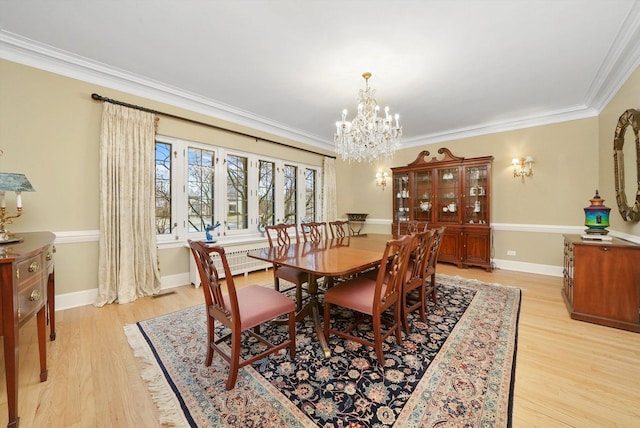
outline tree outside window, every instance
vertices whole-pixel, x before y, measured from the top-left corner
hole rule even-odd
[[[189,147],[188,152],[188,232],[203,232],[208,225],[214,224],[214,172],[215,152],[207,150]]]
[[[269,161],[259,160],[258,196],[259,224],[262,225],[271,225],[275,224],[275,163]]]
[[[248,198],[247,157],[232,155],[227,155],[227,229],[231,230],[248,229]]]

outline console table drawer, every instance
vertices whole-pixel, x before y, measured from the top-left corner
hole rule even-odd
[[[19,287],[17,296],[18,304],[18,316],[19,324],[31,317],[34,314],[43,306],[46,301],[46,289],[45,282],[39,277],[33,276],[30,281],[26,281]]]
[[[48,265],[44,260],[43,253],[39,254],[16,263],[16,288],[18,304],[17,310],[18,318],[18,324],[20,325],[34,314],[43,306],[46,299],[46,280],[48,269]]]

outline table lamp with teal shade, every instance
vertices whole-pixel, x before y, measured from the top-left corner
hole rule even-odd
[[[24,174],[14,173],[0,173],[0,244],[22,241],[21,239],[5,229],[5,224],[11,224],[13,219],[21,216],[23,211],[22,204],[22,198],[21,193],[25,191],[35,191],[31,184]],[[7,216],[6,199],[5,199],[7,191],[15,192],[16,196],[16,215],[11,216]]]

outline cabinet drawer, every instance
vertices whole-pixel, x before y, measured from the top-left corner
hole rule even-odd
[[[48,267],[44,264],[42,254],[37,255],[26,259],[16,264],[16,281],[17,287],[19,290],[22,284],[29,281],[34,277],[42,277],[44,271],[45,273]]]
[[[43,306],[46,299],[46,277],[48,268],[41,253],[39,255],[26,259],[20,262],[16,265],[16,282],[18,322],[20,324],[27,319]]]

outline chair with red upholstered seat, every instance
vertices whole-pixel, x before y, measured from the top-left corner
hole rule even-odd
[[[325,240],[327,237],[327,222],[307,222],[301,224],[301,228],[304,240],[304,242],[319,242]]]
[[[401,344],[401,294],[413,240],[413,236],[407,235],[397,239],[387,241],[381,265],[387,269],[380,269],[375,281],[364,275],[358,276],[336,285],[326,291],[324,297],[324,333],[328,342],[330,334],[337,335],[346,339],[355,341],[374,348],[381,367],[385,365],[382,343],[388,336],[395,333],[397,343]],[[355,319],[353,323],[342,331],[330,327],[331,305],[336,305],[355,311]],[[374,340],[370,341],[362,335],[350,334],[361,322],[363,314],[372,316]],[[382,315],[388,308],[393,308],[394,318],[386,333],[382,334]]]
[[[219,246],[206,247],[201,241],[188,241],[198,269],[205,298],[207,321],[208,347],[205,366],[211,366],[214,350],[230,364],[228,377],[225,385],[227,390],[234,389],[239,369],[280,350],[288,347],[291,359],[295,358],[295,304],[293,300],[274,290],[262,286],[252,285],[236,289],[224,249]],[[259,328],[262,324],[288,314],[289,339],[275,345],[259,334]],[[247,333],[265,345],[267,349],[252,357],[245,359],[240,358],[242,333]],[[227,293],[223,294],[222,285],[218,273],[211,258],[212,253],[217,254],[221,259],[225,274]],[[230,330],[229,334],[217,339],[215,337],[215,321],[219,322]],[[227,352],[218,345],[230,338],[230,352]]]
[[[290,267],[284,266],[274,263],[273,267],[274,279],[274,287],[276,291],[287,291],[285,290],[280,290],[280,278],[294,284],[296,289],[296,307],[299,312],[302,307],[302,285],[306,283],[308,284],[311,279],[309,274],[301,270]],[[266,226],[265,228],[270,248],[278,247],[283,248],[289,246],[293,243],[300,243],[299,231],[296,224],[289,224],[281,223],[279,224]]]
[[[402,313],[403,331],[409,332],[408,321],[408,314],[418,309],[421,321],[426,322],[426,291],[428,261],[435,241],[436,230],[432,229],[416,233],[415,238],[414,250],[412,251],[407,272],[406,280],[403,288],[402,297]],[[408,299],[412,293],[417,290],[418,296],[417,300],[412,301]]]
[[[436,268],[443,237],[446,227],[443,226],[435,230],[434,241],[429,256],[425,273],[425,278],[430,277],[430,283],[426,287],[426,293],[431,295],[431,299],[433,303],[437,303],[436,286]]]
[[[347,220],[337,220],[335,221],[329,222],[329,226],[331,230],[332,238],[343,238],[347,237],[352,236],[352,233],[349,221]]]

